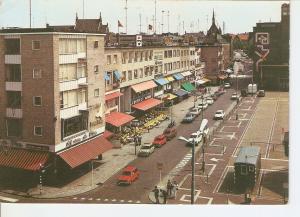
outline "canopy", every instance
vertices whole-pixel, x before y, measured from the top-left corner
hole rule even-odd
[[[164,85],[169,83],[169,81],[165,78],[159,78],[161,79],[157,79],[154,81],[160,85]]]
[[[189,82],[184,83],[182,85],[183,89],[184,89],[189,92],[193,92],[191,91],[195,90],[195,87]]]
[[[184,77],[192,75],[193,74],[189,71],[187,71],[180,74],[184,76]]]
[[[149,99],[147,99],[134,105],[132,105],[132,107],[139,110],[146,111],[162,103],[162,101],[157,99],[151,98]]]
[[[115,92],[113,93],[112,93],[105,95],[105,101],[108,101],[119,97],[123,95],[123,94],[119,92]]]
[[[172,76],[169,76],[165,78],[170,82],[174,81],[175,80]]]
[[[184,78],[180,73],[176,74],[172,76],[177,80],[180,80]]]
[[[188,95],[188,92],[185,91],[181,89],[180,89],[176,91],[175,90],[174,94],[180,97]]]
[[[107,115],[105,119],[106,123],[108,123],[114,126],[119,127],[124,125],[128,123],[134,119],[134,117],[130,115],[123,113],[117,112],[113,112],[108,115]]]
[[[134,85],[131,86],[131,87],[136,93],[144,91],[152,88],[157,87],[157,86],[153,80],[151,80],[149,81],[144,82]]]

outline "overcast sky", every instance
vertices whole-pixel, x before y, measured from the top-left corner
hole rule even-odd
[[[180,31],[183,32],[183,20],[186,32],[202,30],[206,31],[211,22],[213,8],[215,11],[217,24],[223,29],[223,21],[225,24],[225,32],[238,33],[252,31],[252,27],[259,21],[272,21],[276,22],[280,21],[280,14],[281,4],[289,1],[214,1],[192,0],[157,0],[157,26],[161,32],[162,10],[166,11],[164,14],[164,32],[168,31],[168,20],[167,11],[169,11],[169,27],[171,32],[178,32],[180,22]],[[32,0],[32,19],[33,27],[45,27],[46,22],[52,25],[70,25],[74,24],[76,11],[81,19],[83,16],[83,1],[85,6],[85,18],[98,18],[101,11],[104,24],[108,22],[111,31],[117,31],[117,21],[119,20],[124,26],[124,28],[120,28],[120,32],[125,32],[125,4],[125,0]],[[0,27],[29,27],[29,0],[0,0]],[[153,24],[154,8],[154,0],[128,0],[128,33],[136,33],[139,31],[140,15],[141,14],[142,31],[146,33],[148,24]]]

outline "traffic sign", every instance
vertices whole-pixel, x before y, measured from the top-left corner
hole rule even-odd
[[[159,162],[157,164],[157,168],[158,170],[162,170],[163,168],[163,163]]]

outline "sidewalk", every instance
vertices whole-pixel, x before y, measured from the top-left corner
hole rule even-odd
[[[112,149],[108,151],[103,154],[103,160],[95,161],[102,164],[93,170],[93,179],[92,176],[92,172],[91,171],[77,179],[67,184],[63,187],[59,188],[44,186],[42,188],[42,193],[41,195],[39,186],[29,190],[27,194],[13,191],[9,190],[3,192],[17,195],[26,197],[44,198],[46,199],[67,197],[83,193],[94,189],[102,184],[116,173],[138,157],[135,154],[135,148],[133,144],[129,144],[121,147],[117,149]],[[172,107],[172,117],[178,125],[184,116],[190,108],[194,106],[194,97],[189,97],[189,98],[177,104]],[[142,137],[142,143],[147,142],[152,142],[154,137],[161,134],[163,129],[167,128],[170,121],[166,120],[157,127],[151,129],[149,133],[145,133]],[[219,87],[211,87],[211,93],[214,93]]]

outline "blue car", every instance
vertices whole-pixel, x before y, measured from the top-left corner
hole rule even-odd
[[[185,117],[183,118],[182,123],[191,123],[196,119],[196,115],[191,113],[187,113]]]

